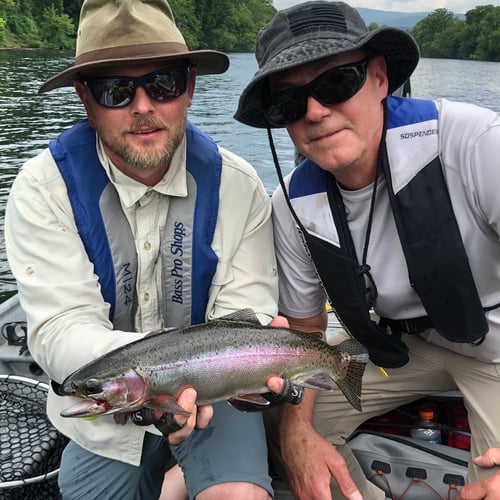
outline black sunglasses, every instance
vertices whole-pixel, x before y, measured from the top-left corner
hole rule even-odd
[[[372,57],[368,57],[355,63],[351,63],[336,67],[326,71],[304,86],[287,89],[271,95],[264,111],[266,117],[271,125],[279,127],[285,126],[301,119],[307,113],[307,100],[311,96],[324,106],[330,106],[344,102],[356,94],[365,83],[368,63]]]
[[[149,97],[159,102],[166,102],[177,98],[183,94],[187,88],[187,76],[190,68],[184,66],[163,69],[138,77],[120,76],[102,77],[85,79],[85,84],[98,104],[107,108],[120,108],[129,105],[133,100],[135,96],[136,90],[139,86],[143,87]]]

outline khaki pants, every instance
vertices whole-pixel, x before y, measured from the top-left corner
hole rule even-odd
[[[369,362],[363,380],[362,402],[363,412],[353,409],[340,391],[320,391],[313,417],[314,428],[336,447],[346,460],[354,480],[362,492],[364,500],[382,500],[386,496],[366,480],[355,458],[345,442],[354,430],[365,421],[430,394],[456,390],[460,390],[463,395],[472,435],[471,448],[471,458],[478,456],[491,447],[500,447],[500,365],[488,364],[452,352],[429,343],[417,336],[404,335],[403,338],[409,347],[410,355],[410,362],[402,368],[386,370],[390,376],[385,377],[377,367]],[[270,445],[272,452],[273,463],[279,462],[278,439],[274,421],[277,415],[267,415],[267,420]],[[500,470],[500,466],[487,469],[477,467],[470,463],[468,481],[472,482],[489,477]],[[334,499],[344,498],[332,483],[332,495]],[[344,340],[345,332],[334,339],[336,343]],[[283,474],[283,469],[276,465],[277,471]]]

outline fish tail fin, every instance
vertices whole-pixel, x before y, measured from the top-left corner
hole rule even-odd
[[[342,374],[336,381],[337,385],[351,405],[358,411],[362,411],[361,402],[362,379],[369,357],[368,352],[360,343],[353,339],[348,339],[337,346],[341,354],[343,367]]]

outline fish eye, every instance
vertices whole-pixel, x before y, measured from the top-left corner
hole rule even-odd
[[[85,382],[84,387],[85,390],[87,394],[94,394],[98,393],[102,390],[100,381],[96,379],[90,379]]]

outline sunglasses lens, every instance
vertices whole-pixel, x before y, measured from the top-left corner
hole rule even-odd
[[[307,93],[302,92],[301,88],[286,90],[275,95],[265,110],[266,117],[272,125],[282,126],[295,122],[305,115],[307,104]]]
[[[148,95],[155,100],[162,102],[177,98],[185,92],[187,87],[187,72],[185,68],[172,68],[157,73],[151,74],[149,79],[144,82],[144,87]]]
[[[330,106],[344,102],[356,94],[364,84],[366,79],[367,58],[357,63],[336,67],[325,72],[306,85],[281,91],[272,96],[264,112],[270,124],[278,127],[285,126],[301,119],[307,113],[307,101],[310,95],[324,106]]]
[[[366,73],[358,71],[354,66],[350,68],[334,69],[326,72],[317,79],[315,85],[310,89],[312,96],[324,105],[329,106],[341,103],[347,100],[357,93],[360,88],[364,84]]]
[[[125,78],[98,78],[87,81],[87,85],[97,103],[105,107],[123,107],[130,103],[135,92],[134,82]]]
[[[145,75],[141,77],[115,77],[88,79],[86,83],[97,103],[105,107],[114,108],[125,107],[133,100],[137,87],[142,85],[149,97],[160,102],[164,102],[175,99],[184,93],[187,87],[187,68],[183,67],[181,68],[170,68]]]

